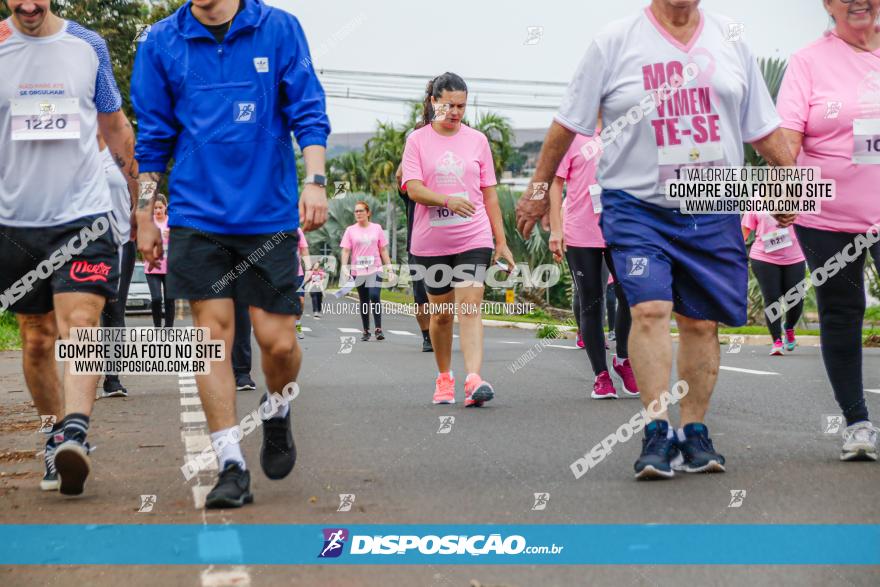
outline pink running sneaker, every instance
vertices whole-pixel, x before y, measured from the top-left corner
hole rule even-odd
[[[580,332],[578,332],[577,335],[576,339],[576,343],[577,347],[582,349],[585,348],[585,344],[582,337]]]
[[[591,399],[617,399],[618,395],[608,371],[603,371],[595,378],[594,383],[593,390],[591,394]]]
[[[473,373],[467,376],[465,384],[465,407],[480,407],[486,402],[494,399],[494,390],[490,384],[482,380],[479,374]]]
[[[623,394],[628,397],[639,397],[640,393],[638,387],[630,361],[628,358],[620,362],[615,354],[612,359],[612,375],[620,382],[623,389]]]
[[[774,343],[769,354],[772,356],[784,356],[783,345],[781,339],[777,339]]]
[[[434,404],[455,404],[455,381],[451,372],[449,373],[440,373],[436,380],[433,400]]]
[[[793,351],[797,345],[794,329],[785,329],[785,350],[789,352]]]

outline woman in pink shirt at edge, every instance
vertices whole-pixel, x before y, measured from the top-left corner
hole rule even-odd
[[[151,310],[154,326],[158,328],[162,327],[162,309],[164,296],[164,305],[165,327],[172,327],[174,319],[175,300],[167,297],[166,275],[167,267],[169,233],[167,211],[167,201],[163,195],[157,194],[154,208],[154,222],[161,232],[163,243],[164,256],[153,266],[145,263],[144,269],[151,297]]]
[[[390,265],[386,236],[381,225],[371,222],[371,212],[368,204],[364,201],[357,201],[354,210],[356,223],[347,228],[341,241],[343,272],[348,271],[351,277],[356,280],[360,306],[360,311],[363,329],[362,341],[369,341],[371,334],[369,330],[371,312],[374,320],[376,339],[380,341],[385,339],[381,326],[381,306],[379,276],[382,267]],[[343,280],[347,283],[348,279],[345,275]]]
[[[300,314],[294,316],[295,320],[297,336],[300,339],[304,339],[304,334],[302,328],[302,314],[305,302],[305,291],[303,286],[305,276],[303,267],[310,265],[309,250],[309,246],[305,235],[301,228],[298,228],[298,274],[296,282],[297,293],[300,303]]]
[[[741,222],[744,241],[753,231],[756,235],[749,254],[753,272],[759,284],[764,302],[766,320],[772,338],[770,355],[781,356],[784,349],[790,352],[796,348],[795,327],[802,314],[803,308],[803,299],[789,306],[785,314],[785,340],[782,339],[781,310],[775,317],[766,315],[770,306],[805,278],[805,259],[793,228],[780,228],[775,220],[768,214],[760,214],[749,212],[744,215]]]
[[[871,424],[864,396],[862,365],[862,328],[866,303],[863,271],[869,246],[877,241],[880,222],[880,52],[880,31],[877,26],[880,0],[821,0],[835,25],[823,37],[792,56],[780,92],[777,104],[785,135],[800,166],[820,167],[822,177],[836,180],[836,199],[822,200],[820,214],[798,216],[796,232],[811,270],[816,278],[820,267],[828,280],[816,280],[816,295],[819,314],[822,358],[837,402],[846,421],[840,460],[877,460],[877,429]]]
[[[429,331],[439,372],[435,384],[433,404],[451,404],[455,402],[455,381],[451,366],[453,324],[457,307],[460,327],[460,343],[467,375],[465,381],[465,407],[477,407],[494,398],[493,387],[480,376],[483,354],[483,331],[481,311],[487,267],[493,260],[493,235],[496,262],[503,257],[511,270],[516,264],[507,245],[497,193],[493,159],[487,138],[481,133],[462,123],[468,96],[467,85],[460,76],[447,71],[427,84],[422,125],[408,136],[404,152],[402,184],[415,204],[411,249],[415,263],[425,268],[425,285],[432,308]]]
[[[586,159],[581,149],[589,139],[582,135],[577,135],[560,163],[550,190],[550,217],[551,233],[548,245],[557,263],[565,256],[571,272],[580,315],[578,320],[579,330],[584,340],[587,355],[595,375],[591,393],[592,399],[614,399],[619,397],[610,373],[621,385],[624,396],[639,397],[639,391],[628,357],[628,340],[631,321],[630,311],[621,287],[614,293],[618,297],[616,327],[616,354],[612,358],[611,374],[608,366],[602,316],[604,310],[603,297],[606,283],[603,271],[603,260],[613,270],[610,251],[606,247],[599,224],[601,210],[600,191],[596,181],[597,158]],[[568,183],[568,191],[563,205],[563,186]]]

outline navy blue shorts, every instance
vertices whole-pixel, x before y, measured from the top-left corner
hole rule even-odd
[[[693,319],[717,321],[731,326],[740,326],[746,323],[748,271],[747,256],[738,215],[690,215],[644,202],[621,190],[605,190],[602,194],[601,226],[607,245],[611,250],[618,282],[622,284],[630,307],[648,301],[672,301],[674,312]]]

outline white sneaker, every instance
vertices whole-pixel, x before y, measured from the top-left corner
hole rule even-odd
[[[840,456],[840,460],[845,461],[858,461],[867,460],[878,461],[878,456],[877,451],[878,429],[872,425],[870,421],[862,421],[847,427],[842,434],[844,441]]]

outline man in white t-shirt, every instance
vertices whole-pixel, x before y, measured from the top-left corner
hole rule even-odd
[[[795,165],[778,128],[780,121],[756,62],[745,43],[730,34],[733,21],[699,10],[699,0],[654,0],[644,11],[606,26],[591,43],[574,76],[545,141],[532,185],[552,182],[555,170],[577,133],[593,137],[599,113],[606,128],[585,147],[591,154],[603,150],[597,178],[603,189],[602,233],[612,253],[615,276],[631,306],[633,318],[629,350],[644,406],[658,400],[670,381],[673,350],[668,324],[674,312],[680,333],[677,367],[679,379],[686,381],[687,394],[681,402],[681,428],[670,427],[664,407],[646,427],[642,455],[635,464],[636,478],[670,478],[675,468],[689,472],[723,472],[725,458],[715,451],[704,422],[719,365],[718,323],[743,324],[746,318],[747,260],[737,215],[682,215],[664,195],[665,183],[683,165],[742,166],[744,142],[749,142],[773,165]],[[518,204],[518,228],[527,236],[537,220],[547,213],[548,200],[536,198],[530,188]],[[782,227],[792,223],[794,216],[778,218]]]
[[[53,352],[57,338],[68,339],[71,327],[97,327],[106,300],[117,296],[118,254],[111,228],[111,197],[96,137],[99,129],[127,180],[131,194],[137,191],[133,130],[121,109],[121,100],[104,40],[94,32],[51,13],[49,0],[6,0],[12,17],[0,22],[0,159],[0,305],[16,314],[22,337],[24,377],[48,437],[45,454],[46,472],[40,487],[70,495],[81,494],[90,468],[86,439],[98,375],[65,375],[60,383]]]

